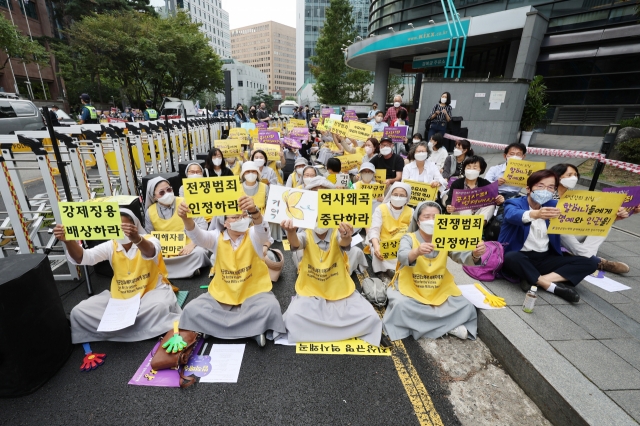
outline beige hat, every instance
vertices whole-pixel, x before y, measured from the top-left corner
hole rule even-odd
[[[257,166],[255,162],[251,161],[248,161],[243,163],[241,171],[241,177],[244,176],[245,172],[250,171],[254,171],[259,175],[260,175],[260,171],[258,166]]]

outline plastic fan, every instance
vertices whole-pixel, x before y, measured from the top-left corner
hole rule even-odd
[[[485,303],[493,307],[498,308],[505,307],[506,305],[504,298],[499,297],[490,293],[485,289],[479,283],[475,283],[475,287],[483,293],[485,296],[484,304]]]

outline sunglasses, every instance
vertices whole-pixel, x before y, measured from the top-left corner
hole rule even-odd
[[[167,193],[173,193],[173,189],[170,187],[165,190],[160,190],[158,193],[160,197],[164,196]]]

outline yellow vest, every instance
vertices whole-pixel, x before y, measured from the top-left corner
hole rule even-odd
[[[403,235],[407,232],[411,219],[414,210],[407,206],[404,206],[403,210],[397,220],[392,217],[388,204],[382,203],[378,208],[380,209],[382,216],[382,225],[380,233],[380,241],[395,239]]]
[[[156,288],[158,281],[158,276],[162,274],[162,279],[166,284],[170,284],[167,278],[168,274],[161,253],[158,256],[158,265],[152,260],[144,260],[139,249],[134,259],[127,258],[124,251],[117,251],[118,243],[113,240],[113,253],[111,262],[114,273],[110,287],[111,297],[117,299],[127,299],[139,294],[142,296],[147,292]],[[148,234],[144,238],[151,238]]]
[[[258,190],[254,196],[250,196],[254,202],[254,203],[263,215],[265,212],[267,200],[266,191],[267,185],[261,182],[258,182]],[[244,185],[241,185],[241,189],[243,193],[243,195],[247,195],[244,189]]]
[[[347,254],[340,248],[335,234],[336,230],[331,236],[328,252],[321,250],[315,242],[312,230],[306,229],[307,243],[299,265],[298,276],[295,286],[296,293],[302,296],[313,297],[320,297],[327,300],[339,300],[350,296],[355,290],[355,285],[349,274],[349,264]]]
[[[214,267],[215,274],[208,288],[210,295],[219,302],[230,305],[240,305],[248,298],[260,293],[271,291],[272,285],[266,263],[256,253],[247,231],[237,251],[233,249],[230,239],[225,241],[222,234],[218,237],[216,260]]]
[[[297,174],[294,169],[294,172],[290,174],[291,178],[292,188],[294,188],[298,187],[299,183],[303,183],[302,182],[302,180],[299,182],[298,181]]]
[[[445,302],[449,296],[460,296],[462,293],[455,283],[453,277],[449,272],[446,267],[448,255],[447,251],[439,251],[438,255],[432,259],[427,258],[421,254],[416,260],[415,266],[401,266],[398,272],[398,290],[404,295],[412,298],[424,304],[438,306]],[[414,233],[410,234],[413,243],[412,248],[414,249],[418,247],[419,243]]]
[[[275,161],[271,161],[267,166],[274,170],[275,173],[279,184],[282,185],[283,185],[283,181],[281,176],[276,166],[276,162]],[[263,180],[264,183],[269,184],[268,180]]]
[[[236,161],[233,167],[230,167],[230,168],[232,172],[235,176],[239,176],[240,175],[241,167],[241,163],[237,158]]]
[[[156,204],[155,203],[148,208],[147,212],[153,226],[154,230],[160,232],[164,231],[171,232],[184,232],[184,224],[182,220],[178,215],[178,206],[185,200],[181,197],[175,197],[175,206],[173,216],[169,219],[164,219],[159,217]],[[187,237],[186,238],[185,245],[191,244],[191,240]]]

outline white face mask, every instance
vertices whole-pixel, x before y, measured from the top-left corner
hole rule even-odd
[[[375,121],[378,123],[382,122],[383,117],[381,117],[377,116],[376,118],[375,116]]]
[[[373,150],[374,149],[368,146],[364,148],[367,155],[370,156],[372,154]]]
[[[441,103],[446,103],[447,99],[446,97],[441,97]]]
[[[461,150],[457,148],[456,147],[453,151],[453,155],[457,157],[462,155],[462,150]]]
[[[214,158],[213,161],[212,161],[215,166],[220,166],[222,163],[222,159],[218,158]]]
[[[435,221],[433,220],[427,220],[425,221],[421,221],[420,224],[420,229],[425,233],[429,235],[433,235],[434,229],[434,225]]]
[[[414,156],[417,161],[425,161],[428,156],[428,153],[426,152],[419,152],[414,154],[416,155]]]
[[[328,230],[328,228],[324,228],[316,227],[315,229],[314,227],[314,232],[319,235],[326,233]]]
[[[398,208],[404,206],[407,202],[407,197],[393,196],[390,198],[390,202],[393,206]]]
[[[400,107],[401,103],[399,102],[394,102],[394,104],[393,104],[395,108],[396,108]]]
[[[470,180],[474,180],[477,179],[480,173],[480,171],[476,170],[465,170],[465,177]]]
[[[253,159],[254,163],[259,167],[260,167],[264,166],[265,162],[265,160],[263,159]]]
[[[188,178],[201,178],[204,176],[201,174],[195,173],[197,174],[190,174],[189,173]]]
[[[298,167],[300,168],[296,168],[295,170],[298,175],[302,175],[303,171],[305,167]]]
[[[428,149],[432,151],[433,149],[433,143],[434,142],[430,141],[427,143]]]
[[[166,206],[171,206],[175,198],[174,194],[171,192],[167,192],[169,193],[166,193],[156,201]]]
[[[393,149],[389,147],[385,147],[380,149],[380,153],[385,156],[391,154],[392,150]]]
[[[231,230],[242,233],[247,231],[251,223],[251,219],[249,217],[245,217],[234,222],[231,222],[229,226]]]
[[[510,156],[512,157],[507,157],[507,160],[511,159],[518,160],[522,160],[522,157],[516,156]]]
[[[255,173],[246,173],[244,176],[245,181],[252,183],[256,182],[257,178],[257,174]]]
[[[361,173],[361,178],[364,183],[368,183],[372,181],[374,174],[372,173],[366,172],[368,173]]]
[[[304,176],[303,181],[306,184],[304,185],[308,185],[313,181],[314,177],[305,177]]]
[[[565,188],[569,189],[573,189],[576,185],[578,181],[578,177],[576,176],[570,176],[572,177],[564,178],[560,179],[560,184],[564,186]]]
[[[125,234],[124,237],[122,239],[116,240],[116,242],[122,245],[125,245],[130,243],[131,242],[127,236]]]
[[[413,139],[413,143],[418,143],[422,141],[419,139]]]

